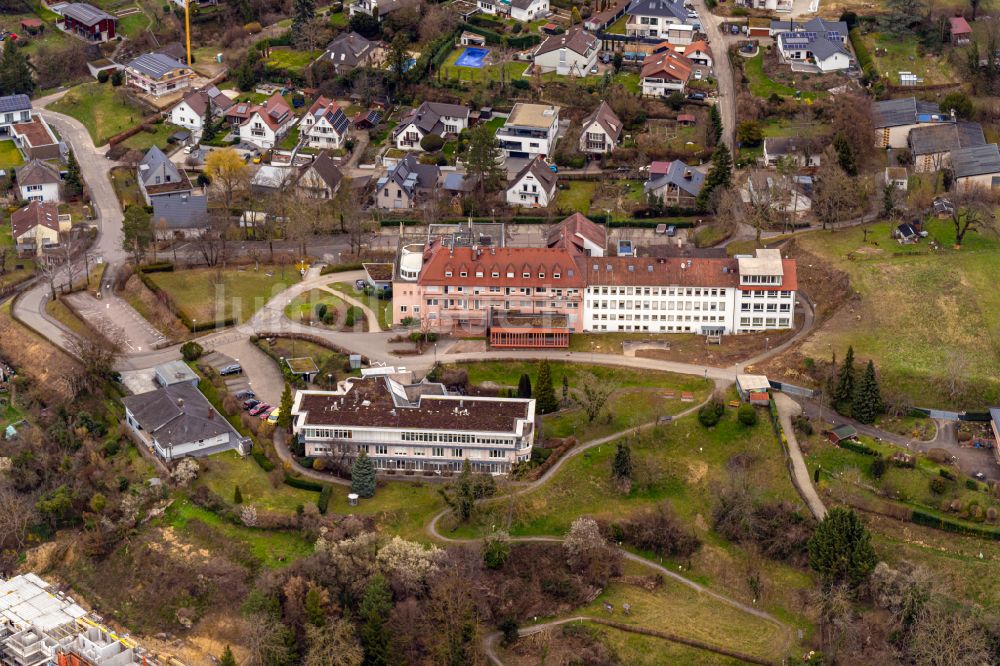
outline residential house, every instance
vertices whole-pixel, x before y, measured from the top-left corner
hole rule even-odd
[[[304,445],[306,455],[319,458],[330,456],[349,464],[363,450],[378,470],[459,471],[467,461],[474,472],[505,475],[517,464],[529,460],[535,433],[535,400],[528,398],[487,398],[450,395],[443,384],[429,382],[405,383],[385,372],[390,369],[365,370],[363,377],[351,377],[341,381],[334,391],[297,391],[292,407],[293,433]]]
[[[587,286],[584,306],[583,330],[605,332],[664,332],[695,333],[717,335],[793,328],[797,283],[796,261],[783,259],[779,250],[757,249],[754,256],[734,258],[643,259],[631,257],[576,258],[578,269]]]
[[[339,105],[326,97],[320,96],[315,101],[303,117],[300,124],[300,137],[305,137],[307,146],[311,148],[337,150],[344,147],[348,136],[350,122]]]
[[[419,144],[428,135],[433,134],[443,138],[448,134],[456,135],[469,126],[469,110],[466,106],[425,101],[405,115],[393,130],[392,139],[399,150],[423,150]]]
[[[30,97],[24,94],[17,94],[0,97],[0,136],[5,136],[10,134],[12,126],[17,123],[24,123],[29,122],[32,118],[32,103]]]
[[[409,153],[386,173],[386,175],[378,179],[376,186],[376,207],[383,209],[401,209],[414,208],[421,202],[437,193],[440,177],[439,166],[420,163],[415,153]]]
[[[240,126],[240,139],[265,149],[273,147],[295,123],[295,117],[289,105],[280,94],[274,93],[263,105],[255,106],[247,118]]]
[[[186,65],[164,54],[158,53],[148,53],[139,56],[128,63],[125,68],[126,83],[155,98],[185,90],[189,87],[194,76],[193,70]]]
[[[603,154],[613,152],[621,136],[623,125],[608,103],[603,100],[596,109],[583,120],[579,142],[579,151],[586,153]]]
[[[951,152],[952,171],[954,175],[956,190],[961,191],[977,188],[993,189],[1000,186],[1000,154],[997,144],[988,144],[953,150]]]
[[[16,183],[21,199],[26,201],[61,202],[61,192],[62,180],[58,171],[45,162],[34,159],[16,170]]]
[[[776,167],[779,160],[784,159],[791,161],[800,168],[819,167],[823,147],[820,141],[791,136],[789,137],[764,137],[763,162],[766,167]]]
[[[906,167],[886,167],[884,174],[884,183],[893,185],[898,190],[906,192],[908,188],[908,173]]]
[[[208,229],[210,221],[207,208],[207,196],[182,193],[178,196],[159,196],[152,199],[153,212],[151,217],[155,235],[158,240],[168,240],[176,238],[196,238],[200,236]]]
[[[547,207],[555,197],[557,190],[557,174],[552,171],[541,156],[535,156],[521,169],[507,187],[506,194],[507,203],[512,206],[531,207]]]
[[[89,42],[100,43],[106,42],[116,38],[117,18],[87,3],[72,3],[61,7],[61,19],[56,23],[61,29],[84,39]]]
[[[296,188],[299,193],[309,198],[320,199],[332,199],[336,193],[342,182],[343,176],[337,164],[327,151],[323,149],[309,165],[303,167],[302,172],[296,184]]]
[[[122,402],[125,408],[125,422],[132,436],[161,459],[169,462],[186,456],[201,457],[233,449],[248,450],[249,444],[212,405],[195,386],[182,382],[144,393],[123,397]]]
[[[910,130],[923,125],[957,122],[955,116],[940,112],[938,104],[915,99],[914,97],[878,101],[874,103],[875,145],[881,148],[907,148]]]
[[[665,97],[675,92],[683,92],[690,78],[694,64],[684,56],[672,51],[665,51],[647,57],[644,61],[641,73],[642,92],[644,96]]]
[[[707,74],[714,68],[714,57],[711,49],[707,42],[702,40],[692,42],[684,47],[682,52],[684,56],[697,65],[703,68],[708,68],[703,73]]]
[[[358,13],[364,13],[377,19],[381,22],[385,17],[398,10],[407,7],[413,7],[417,5],[416,0],[356,0],[347,6],[349,15],[353,16]]]
[[[529,22],[541,17],[549,14],[550,4],[549,0],[509,0],[509,12],[512,19],[522,22]]]
[[[792,22],[793,28],[788,30],[781,30],[780,26],[791,22],[773,21],[772,28],[779,51],[785,61],[791,63],[805,63],[815,66],[817,70],[824,73],[844,70],[850,67],[853,59],[847,47],[848,31],[846,23],[829,21],[817,17],[799,26]]]
[[[374,44],[356,32],[343,32],[333,39],[326,47],[325,53],[320,57],[331,63],[338,75],[342,75],[356,68],[368,66],[371,62],[374,49]]]
[[[286,194],[294,183],[298,175],[296,168],[288,165],[261,164],[257,169],[249,183],[251,193],[257,195]]]
[[[404,319],[420,321],[421,328],[436,332],[486,333],[491,315],[503,320],[509,312],[530,313],[539,316],[539,328],[553,328],[550,318],[560,318],[564,333],[582,329],[582,295],[585,284],[574,261],[576,250],[570,247],[542,248],[522,247],[514,248],[489,245],[455,246],[435,237],[424,243],[401,246],[397,262],[398,274],[393,283],[393,322],[399,325]]]
[[[596,64],[600,46],[600,39],[577,26],[563,34],[548,36],[535,50],[533,56],[534,65],[543,73],[554,72],[560,75],[579,76],[587,76]]]
[[[477,0],[477,9],[483,13],[496,16],[509,16],[510,12],[510,0]]]
[[[958,46],[969,44],[973,36],[973,32],[969,24],[965,18],[961,16],[949,17],[950,39],[952,43]]]
[[[605,255],[607,240],[607,235],[604,227],[595,223],[577,211],[566,218],[548,232],[546,239],[546,248],[565,248],[579,255],[601,257]]]
[[[150,148],[138,166],[138,184],[148,205],[152,205],[154,198],[161,197],[178,196],[191,193],[192,187],[187,175],[174,164],[155,144]]]
[[[28,122],[15,123],[10,128],[10,135],[24,156],[29,159],[52,160],[60,160],[63,156],[63,148],[46,122],[42,117],[35,115]]]
[[[233,100],[224,94],[216,86],[210,86],[205,88],[187,93],[169,112],[169,119],[171,123],[186,128],[199,135],[203,128],[208,109],[211,108],[213,118],[225,117],[226,113],[234,104]]]
[[[626,34],[631,37],[650,38],[661,38],[666,37],[669,25],[689,24],[694,20],[689,18],[688,11],[684,6],[683,0],[634,0],[626,10],[628,17],[626,24]]]
[[[908,141],[913,160],[914,171],[918,173],[936,172],[951,165],[950,157],[951,151],[955,149],[986,145],[982,127],[977,123],[960,121],[955,123],[947,123],[918,126],[910,131]]]
[[[249,102],[236,102],[230,108],[226,110],[224,115],[225,123],[233,129],[238,135],[239,131],[239,127],[245,123],[255,111],[257,107]]]
[[[503,126],[497,129],[497,137],[506,157],[531,157],[537,155],[548,155],[553,153],[559,129],[559,107],[545,104],[535,104],[518,102],[514,106]]]
[[[614,0],[606,4],[606,8],[600,11],[596,11],[586,18],[583,24],[585,29],[594,33],[605,30],[623,16],[629,5],[631,4],[629,0]]]
[[[72,223],[70,214],[60,215],[58,211],[58,204],[54,202],[44,202],[35,200],[26,206],[12,213],[10,217],[13,241],[19,255],[41,255],[45,248],[59,244],[61,234],[70,232]]]
[[[661,162],[654,162],[650,168],[650,177],[644,184],[644,190],[647,200],[654,198],[667,207],[693,208],[704,182],[705,174],[679,160],[667,163]]]

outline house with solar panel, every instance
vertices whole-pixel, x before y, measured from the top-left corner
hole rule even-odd
[[[803,24],[785,21],[772,21],[772,28],[780,54],[786,63],[811,66],[819,72],[826,73],[845,70],[851,66],[853,58],[847,47],[848,29],[845,22],[836,22],[815,18]]]
[[[193,70],[186,65],[163,53],[148,53],[139,56],[128,63],[125,68],[126,83],[144,93],[156,98],[185,90],[189,87],[194,76]]]
[[[61,18],[57,23],[58,27],[64,31],[92,43],[102,43],[116,38],[117,18],[98,8],[86,3],[73,3],[61,7],[59,11]]]
[[[32,103],[28,95],[22,94],[17,94],[0,97],[0,136],[10,136],[13,124],[30,122],[32,117]]]
[[[383,209],[406,209],[415,207],[438,192],[441,172],[437,165],[421,164],[417,158],[416,153],[409,153],[386,173],[386,175],[378,179],[376,187],[376,207]]]
[[[465,106],[424,101],[419,107],[410,111],[393,130],[393,140],[397,148],[401,150],[423,150],[420,145],[425,136],[433,134],[443,138],[448,134],[458,134],[468,127],[470,110]]]
[[[347,139],[350,122],[344,112],[337,103],[321,95],[312,105],[302,119],[300,126],[300,136],[305,137],[308,147],[320,149],[339,149],[343,147]]]
[[[668,35],[670,26],[691,24],[694,19],[690,15],[682,0],[634,0],[627,9],[626,33],[629,37],[650,38],[664,38]]]

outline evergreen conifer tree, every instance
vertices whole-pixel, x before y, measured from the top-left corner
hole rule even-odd
[[[852,588],[856,588],[865,582],[875,567],[878,559],[870,540],[870,534],[856,513],[851,510],[837,507],[830,510],[818,525],[808,544],[809,566],[819,574],[826,588],[845,583]]]
[[[392,596],[388,585],[382,574],[377,573],[371,577],[359,606],[360,634],[361,643],[364,651],[363,666],[388,666],[391,662],[389,652],[390,636],[387,625],[392,609]]]
[[[286,383],[282,394],[279,409],[279,413],[277,421],[277,426],[286,431],[290,431],[292,422],[292,415],[293,399],[290,385]]]
[[[237,663],[230,647],[227,645],[222,655],[219,660],[219,666],[237,666]]]
[[[66,194],[68,198],[74,198],[83,194],[83,182],[78,162],[73,151],[69,150],[67,158],[67,172],[64,181],[64,186]]]
[[[304,29],[315,17],[315,0],[294,0],[293,5],[293,9],[294,15],[291,27],[291,34],[294,41],[300,44],[304,41]]]
[[[203,125],[201,139],[204,143],[213,140],[216,135],[216,127],[212,111],[212,104],[210,100],[206,104],[206,108],[203,120]]]
[[[710,112],[711,132],[714,137],[714,141],[718,141],[721,137],[723,132],[723,125],[721,115],[718,109],[718,105],[712,105],[710,108]]]
[[[852,404],[852,416],[862,423],[871,424],[882,411],[883,407],[879,386],[873,361],[869,360],[864,373],[854,393]]]
[[[555,412],[558,408],[558,403],[555,395],[552,381],[551,370],[547,360],[543,359],[540,364],[534,392],[537,408],[540,414],[545,414]]]
[[[243,497],[239,485],[235,485],[234,494],[233,498],[234,504],[239,505],[243,504]]]
[[[5,46],[0,63],[0,91],[3,95],[24,94],[31,94],[35,87],[30,66],[25,55],[15,44],[15,40],[9,39],[5,41]]]
[[[520,378],[517,393],[517,398],[530,398],[532,394],[532,389],[530,379],[527,373],[523,373]]]
[[[562,402],[568,404],[569,400],[569,386],[568,377],[564,374],[562,377]]]
[[[712,162],[697,198],[697,206],[702,209],[706,207],[713,190],[719,187],[725,188],[731,184],[733,163],[729,147],[721,141],[716,147],[712,157]]]
[[[612,474],[615,480],[620,482],[631,480],[634,470],[630,446],[626,443],[619,443],[617,446],[614,460],[612,466]]]
[[[838,412],[848,408],[851,404],[853,399],[855,388],[855,379],[854,356],[853,347],[849,347],[839,374],[837,382],[832,397],[834,405]]]
[[[352,492],[358,494],[360,497],[369,498],[375,494],[376,486],[375,470],[373,462],[368,456],[366,452],[361,451],[353,463],[351,477],[351,488]]]

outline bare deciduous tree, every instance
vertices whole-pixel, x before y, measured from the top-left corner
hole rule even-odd
[[[580,389],[582,390],[583,396],[581,403],[586,414],[589,422],[593,422],[603,409],[608,399],[614,390],[614,386],[609,383],[602,383],[595,376],[588,374],[584,374],[581,378],[579,382]]]
[[[73,336],[69,339],[69,350],[80,362],[79,372],[69,381],[77,392],[86,391],[95,394],[100,392],[105,383],[113,376],[115,364],[121,351],[122,342],[120,330],[114,328],[109,324],[96,324],[98,329],[97,334]]]

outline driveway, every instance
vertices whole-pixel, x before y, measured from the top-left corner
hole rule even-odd
[[[71,303],[82,318],[98,330],[107,331],[120,343],[124,353],[130,353],[153,349],[165,342],[164,336],[157,330],[133,308],[122,299],[114,295],[111,289],[102,289],[102,300],[96,298],[88,292],[77,292],[64,297]]]
[[[705,4],[704,0],[692,0],[709,43],[715,55],[714,69],[718,84],[718,95],[717,104],[722,118],[723,130],[721,139],[735,154],[735,145],[736,103],[733,68],[729,58],[727,42],[721,31],[720,25],[723,19],[709,11]]]

